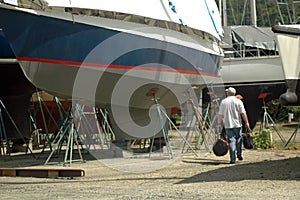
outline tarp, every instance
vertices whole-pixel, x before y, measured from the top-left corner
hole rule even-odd
[[[254,47],[267,50],[275,50],[276,46],[275,41],[275,36],[271,29],[271,27],[264,27],[244,26],[226,26],[228,27],[223,27],[224,33],[224,37],[223,41],[224,43],[223,47],[226,48],[230,48],[236,43],[244,43],[242,44],[248,47]]]

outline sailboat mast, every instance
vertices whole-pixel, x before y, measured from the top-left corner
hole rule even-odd
[[[256,27],[257,25],[257,21],[256,6],[256,0],[251,0],[251,25]]]
[[[227,26],[227,11],[226,0],[223,0],[223,2],[222,4],[222,0],[219,0],[219,8],[221,16],[221,19],[223,15],[223,26]]]

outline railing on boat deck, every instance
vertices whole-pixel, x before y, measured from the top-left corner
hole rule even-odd
[[[232,44],[232,48],[224,48],[224,52],[225,58],[238,58],[253,57],[272,56],[278,56],[279,54],[277,47],[276,49],[276,44],[273,46],[275,47],[274,50],[264,49],[256,47],[247,46],[244,42],[239,42],[241,43],[236,43]],[[273,42],[275,43],[275,41]]]

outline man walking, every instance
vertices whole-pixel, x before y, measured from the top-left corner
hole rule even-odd
[[[230,147],[230,164],[234,164],[236,162],[236,158],[237,156],[238,160],[243,160],[242,153],[242,118],[245,122],[246,129],[247,128],[249,128],[249,123],[247,115],[242,101],[235,96],[236,92],[235,88],[231,87],[230,86],[227,90],[226,88],[226,93],[227,97],[221,101],[220,107],[219,109],[218,124],[219,128],[221,127],[222,123],[223,121],[223,123]]]

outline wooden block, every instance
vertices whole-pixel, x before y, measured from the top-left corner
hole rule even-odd
[[[15,169],[3,169],[2,174],[2,176],[11,176],[15,177],[17,174]]]

